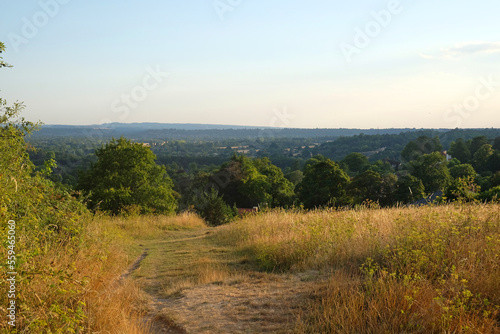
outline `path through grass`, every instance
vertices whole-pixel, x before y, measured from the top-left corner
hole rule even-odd
[[[193,216],[189,218],[184,217],[184,224],[179,224],[179,217],[163,218],[161,223],[156,217],[155,226],[144,227],[143,233],[138,233],[137,228],[146,224],[141,218],[117,223],[128,237],[124,238],[132,259],[146,253],[140,264],[129,276],[150,296],[149,313],[148,319],[153,321],[153,333],[251,333],[290,333],[303,304],[314,294],[311,278],[318,278],[318,272],[311,272],[304,274],[274,274],[260,271],[247,257],[244,253],[236,251],[234,247],[221,242],[216,236],[218,229],[205,226]]]

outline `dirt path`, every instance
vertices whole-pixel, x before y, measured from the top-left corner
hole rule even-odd
[[[170,232],[163,237],[144,243],[145,252],[129,273],[151,297],[148,319],[152,320],[153,326],[151,333],[216,333],[292,333],[295,320],[316,290],[319,273],[312,271],[307,273],[282,275],[258,272],[247,265],[245,259],[239,258],[230,250],[213,242],[209,237],[213,230],[208,228],[195,230]]]

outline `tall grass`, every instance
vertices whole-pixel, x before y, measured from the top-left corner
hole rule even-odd
[[[148,216],[129,218],[120,218],[104,216],[82,218],[74,224],[79,224],[80,233],[44,241],[36,239],[36,234],[20,229],[18,233],[19,239],[16,247],[20,251],[17,281],[16,311],[16,328],[18,333],[70,333],[74,332],[91,333],[147,333],[149,325],[143,322],[143,316],[146,311],[146,296],[132,280],[119,280],[133,260],[126,252],[129,243],[135,236],[152,237],[165,230],[174,230],[204,226],[203,221],[193,215],[181,215],[176,217],[158,216]],[[0,316],[6,320],[7,281],[3,278],[0,282],[0,289],[6,292],[0,296],[4,306],[0,307]],[[1,333],[16,332],[5,321],[1,321],[0,328]],[[5,246],[1,255],[6,258]]]
[[[500,210],[498,205],[473,204],[448,205],[448,206],[370,210],[294,212],[273,212],[249,218],[219,229],[218,238],[246,253],[264,269],[276,271],[318,269],[331,275],[329,282],[319,293],[322,297],[309,305],[309,311],[303,314],[297,324],[297,333],[454,333],[458,332],[485,333],[500,333]]]
[[[127,257],[122,248],[105,232],[108,228],[105,221],[91,220],[87,218],[80,221],[82,227],[81,236],[77,239],[68,236],[66,241],[59,238],[54,242],[39,243],[44,246],[34,251],[38,252],[24,261],[21,256],[18,267],[16,303],[17,307],[15,328],[11,327],[4,321],[0,322],[0,332],[5,333],[74,333],[78,332],[123,333],[143,333],[147,325],[141,323],[141,306],[142,294],[132,282],[118,283],[117,280],[128,265]],[[19,231],[20,238],[17,249],[27,248],[26,244],[35,240],[23,240],[22,235],[23,231]],[[5,308],[0,308],[1,318],[6,319]],[[5,281],[1,280],[2,291],[6,291]]]

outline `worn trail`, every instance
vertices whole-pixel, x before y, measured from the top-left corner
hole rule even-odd
[[[152,322],[151,333],[291,333],[295,320],[302,311],[318,287],[317,281],[319,273],[312,271],[308,273],[279,275],[255,271],[244,258],[238,256],[231,250],[214,242],[210,235],[215,231],[211,227],[186,231],[170,231],[154,240],[141,241],[145,250],[126,275],[136,280],[151,297],[147,319]]]

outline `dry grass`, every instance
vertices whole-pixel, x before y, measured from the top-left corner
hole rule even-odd
[[[90,333],[146,333],[148,326],[143,319],[151,299],[142,289],[158,297],[183,297],[156,300],[159,308],[166,306],[175,311],[172,318],[188,329],[201,333],[278,332],[291,332],[295,320],[295,333],[500,333],[500,210],[498,205],[467,204],[432,207],[370,210],[295,212],[276,211],[250,217],[216,229],[208,228],[199,217],[187,214],[175,217],[157,217],[153,216],[122,218],[99,217],[85,224],[84,237],[77,246],[71,241],[42,249],[32,262],[22,264],[32,274],[19,282],[20,333],[44,333],[50,327],[53,333],[66,333],[71,328]],[[147,249],[148,255],[132,275],[135,279],[118,280],[138,255]],[[285,275],[253,272],[254,266]],[[2,322],[0,330],[8,331]]]
[[[128,217],[122,217],[118,216],[114,217],[105,216],[98,218],[106,223],[108,233],[112,233],[116,234],[120,237],[124,237],[136,240],[153,239],[158,238],[159,235],[169,231],[179,231],[206,227],[205,222],[197,215],[189,213],[185,213],[175,216],[158,216],[152,215]]]
[[[500,333],[500,211],[498,205],[469,204],[433,207],[346,211],[319,211],[306,213],[274,212],[248,218],[219,230],[218,238],[245,253],[264,269],[279,271],[317,269],[332,275],[330,281],[319,293],[322,297],[310,304],[309,310],[302,315],[297,324],[296,333],[445,333],[467,332],[476,333]]]
[[[60,240],[56,243],[40,242],[42,246],[36,251],[39,255],[31,256],[27,262],[22,263],[17,271],[25,273],[17,279],[17,328],[19,333],[65,333],[74,332],[97,333],[147,333],[150,326],[143,321],[148,297],[132,279],[118,280],[135,258],[129,250],[133,238],[140,237],[152,238],[164,231],[185,229],[204,226],[203,221],[193,215],[181,215],[176,217],[152,216],[129,218],[121,218],[102,216],[96,217],[92,220],[81,220],[84,227],[80,239]],[[23,249],[23,244],[32,242],[24,237],[23,231],[19,231],[18,249]],[[10,332],[7,323],[3,320],[0,324],[0,332]],[[6,307],[0,307],[0,317],[6,318]],[[0,280],[2,290],[6,292],[6,280]]]

